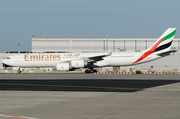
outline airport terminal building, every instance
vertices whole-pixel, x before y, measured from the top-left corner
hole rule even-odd
[[[157,39],[158,38],[38,38],[32,37],[32,51],[29,52],[37,52],[41,53],[42,52],[51,53],[60,52],[58,53],[65,52],[112,52],[110,51],[122,53],[123,52],[127,52],[131,51],[138,52],[145,50],[151,46]],[[167,71],[171,72],[174,71],[179,71],[180,73],[180,52],[179,54],[180,48],[180,38],[175,38],[172,44],[172,49],[176,49],[177,51],[176,53],[166,57],[157,60],[142,64],[132,66],[120,67],[109,67],[101,68],[100,70],[104,71],[113,70],[123,71],[127,71],[127,72],[136,70],[149,71],[160,71],[158,72]],[[4,53],[1,53],[0,56],[1,63],[3,59],[8,56],[11,55],[18,53],[29,53],[27,52],[8,52]]]

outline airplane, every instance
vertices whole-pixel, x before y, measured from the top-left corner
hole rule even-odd
[[[7,57],[3,62],[3,66],[6,67],[19,67],[17,73],[21,73],[20,67],[21,68],[33,68],[52,67],[56,67],[57,70],[62,71],[72,71],[79,68],[86,68],[85,73],[91,73],[96,72],[98,71],[93,68],[112,66],[128,66],[135,65],[148,62],[154,60],[167,56],[177,51],[175,50],[171,50],[170,46],[171,46],[174,37],[176,32],[177,28],[168,28],[159,38],[151,47],[143,51],[139,52],[105,52],[85,53],[32,53],[18,54]]]

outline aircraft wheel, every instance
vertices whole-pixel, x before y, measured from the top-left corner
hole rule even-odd
[[[90,70],[90,73],[93,73],[94,71],[95,70]]]
[[[85,70],[85,73],[94,73],[95,72],[96,74],[97,70],[93,69],[95,70],[92,69],[90,70]]]
[[[94,69],[93,72],[97,73],[97,70]]]
[[[21,72],[20,68],[18,68],[17,73],[20,74]]]
[[[90,73],[90,71],[89,70],[85,70],[85,73]]]
[[[19,70],[16,72],[19,74],[22,72]]]

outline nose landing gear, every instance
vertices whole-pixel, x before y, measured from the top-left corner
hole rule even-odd
[[[20,68],[18,68],[17,73],[20,74],[21,72]]]

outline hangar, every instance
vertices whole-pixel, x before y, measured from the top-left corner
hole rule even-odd
[[[111,52],[109,51],[118,52],[127,52],[132,51],[139,52],[145,50],[151,46],[157,39],[158,38],[106,38],[56,38],[36,38],[33,36],[31,41],[32,45],[32,51],[29,52],[44,52],[48,53],[61,52]],[[176,53],[166,57],[157,60],[142,64],[132,66],[122,67],[110,67],[102,68],[103,71],[114,70],[129,71],[136,70],[149,71],[153,70],[162,72],[163,71],[170,71],[168,72],[176,71],[180,72],[180,60],[179,62],[180,56],[180,52],[179,54],[180,48],[180,38],[175,38],[172,44],[172,49],[176,49],[177,51]],[[16,51],[18,52],[11,52],[1,53],[0,56],[1,63],[3,59],[8,56],[13,54],[20,53],[27,53],[20,51],[22,52]]]
[[[141,51],[146,49],[152,45],[157,39],[158,38],[97,38],[99,39],[95,38],[34,38],[33,36],[32,41],[32,52],[43,52],[56,51],[56,52],[60,51],[79,52],[107,52],[111,51],[116,52],[135,51]],[[174,39],[172,46],[174,46],[172,48],[179,50],[180,48],[180,39]]]

